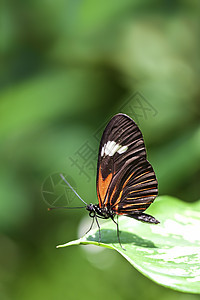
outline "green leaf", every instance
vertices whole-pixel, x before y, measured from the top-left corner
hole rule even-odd
[[[91,244],[116,250],[130,262],[136,269],[155,282],[162,285],[179,291],[191,293],[200,293],[200,205],[200,201],[193,204],[188,204],[174,198],[167,196],[162,196],[157,198],[154,204],[148,209],[148,213],[154,215],[161,223],[157,225],[151,225],[142,223],[127,217],[123,217],[119,218],[120,234],[120,238],[124,251],[120,246],[117,239],[115,224],[111,221],[105,222],[101,227],[101,243],[98,243],[99,234],[97,229],[92,230],[82,238],[56,247],[60,248],[73,245],[81,245]]]

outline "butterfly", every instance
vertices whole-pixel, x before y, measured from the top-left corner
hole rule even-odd
[[[86,205],[86,210],[89,211],[89,216],[93,218],[93,221],[88,232],[90,231],[95,219],[98,226],[99,232],[99,243],[101,239],[100,225],[97,218],[106,219],[111,218],[117,227],[117,235],[120,246],[122,247],[120,240],[118,220],[116,222],[115,217],[121,215],[133,218],[140,221],[152,224],[161,223],[152,216],[143,212],[154,202],[158,194],[158,185],[155,173],[150,163],[148,161],[143,136],[137,124],[128,116],[119,112],[111,119],[105,128],[100,143],[98,156],[96,185],[98,200],[98,204],[88,204],[73,190],[77,195]],[[63,175],[61,175],[64,181],[73,189],[65,179]]]

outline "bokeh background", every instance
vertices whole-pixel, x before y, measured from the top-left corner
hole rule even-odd
[[[199,299],[197,295],[184,294],[164,288],[146,278],[133,268],[119,254],[109,250],[100,251],[96,248],[76,247],[56,249],[56,245],[77,238],[79,232],[84,232],[88,218],[86,210],[61,210],[47,211],[48,206],[68,203],[72,206],[80,205],[79,201],[59,183],[58,173],[63,172],[87,203],[97,203],[95,180],[98,145],[103,127],[112,115],[119,112],[127,113],[136,120],[143,132],[148,151],[148,157],[155,169],[159,183],[159,193],[172,195],[188,202],[193,202],[199,199],[200,160],[200,128],[199,75],[200,59],[199,21],[200,17],[199,2],[194,0],[165,1],[147,0],[74,1],[70,0],[44,1],[32,0],[26,1],[2,0],[0,10],[0,152],[1,156],[0,171],[0,300],[69,299],[111,299],[166,299],[175,300]]]

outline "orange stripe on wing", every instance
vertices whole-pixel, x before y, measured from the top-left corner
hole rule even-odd
[[[150,171],[146,171],[148,172],[145,172],[141,174],[134,178],[134,180],[135,180],[141,177],[146,174],[150,173]]]
[[[151,197],[156,197],[156,195],[146,195],[137,197],[133,197],[129,198],[131,197],[125,199],[129,200],[140,199]]]
[[[138,185],[152,181],[152,179],[148,179],[150,180],[143,181],[138,183],[134,185],[131,186],[133,187],[138,186]]]
[[[144,211],[154,202],[152,201],[144,203],[139,203],[133,204],[133,203],[122,205],[124,206],[120,208],[121,212],[119,214],[118,209],[118,203],[114,208],[115,213],[119,215],[123,215],[126,214],[127,211],[135,211],[142,210]],[[141,207],[133,208],[133,206],[142,206],[140,205],[145,205],[148,207]]]
[[[97,194],[99,201],[99,206],[101,207],[103,202],[104,205],[106,205],[105,199],[107,192],[109,186],[112,178],[112,173],[109,174],[105,179],[104,181],[102,175],[100,168],[99,168],[98,185],[98,189]]]
[[[116,209],[115,212],[117,215],[126,215],[131,213],[129,212],[134,212],[132,213],[136,212],[141,211],[141,212],[146,210],[148,207],[141,207],[143,208],[139,207],[141,208],[125,208],[124,211],[122,207],[119,213]]]
[[[134,173],[135,172],[131,173],[124,183],[122,187],[122,189],[117,200],[116,201],[114,206],[115,208],[116,211],[118,207],[118,204],[121,200],[121,198],[124,188],[131,177],[132,177]],[[110,201],[111,203],[111,200]]]
[[[150,202],[147,202],[143,203],[145,202],[141,203],[132,203],[123,205],[122,209],[125,208],[127,208],[131,206],[131,207],[134,206],[148,205],[152,204],[153,201],[148,201]]]
[[[141,191],[152,190],[152,186],[151,188],[147,188],[133,191],[130,192],[130,194],[140,192]]]
[[[116,191],[117,187],[116,184],[115,186],[110,197],[109,196],[110,207],[111,205],[112,199]],[[108,203],[108,198],[107,201]]]
[[[118,208],[118,204],[121,200],[121,195],[122,197],[123,190],[129,179],[133,176],[134,172],[127,178],[127,179],[123,185],[122,189],[118,198],[114,206],[116,211]],[[132,187],[142,184],[140,183],[145,183],[149,181],[152,181],[152,179],[150,179],[145,181],[144,181],[136,184],[132,186]],[[148,172],[150,171],[146,172],[140,175],[133,179],[137,179],[145,174],[150,173]],[[111,204],[111,199],[110,202]],[[113,193],[112,194],[113,196]]]

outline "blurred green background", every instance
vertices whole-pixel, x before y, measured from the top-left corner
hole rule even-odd
[[[148,157],[154,167],[158,178],[160,195],[169,194],[180,198],[185,201],[193,202],[199,199],[200,159],[200,130],[199,75],[200,59],[199,21],[200,15],[199,2],[194,0],[165,1],[145,0],[75,1],[71,0],[43,1],[34,0],[24,1],[2,0],[0,5],[0,151],[1,157],[0,174],[0,300],[18,299],[103,299],[101,297],[119,299],[199,299],[197,295],[182,294],[157,285],[132,268],[125,260],[116,253],[109,250],[100,251],[96,248],[74,247],[56,250],[55,245],[75,239],[80,231],[84,233],[89,226],[90,220],[85,210],[62,211],[60,210],[48,212],[46,208],[56,200],[56,206],[59,202],[71,201],[70,206],[80,205],[79,200],[68,194],[58,201],[58,195],[62,194],[57,186],[57,173],[63,172],[86,202],[97,203],[95,180],[96,165],[99,139],[104,125],[113,114],[120,112],[126,113],[135,119],[143,132],[148,151]]]

